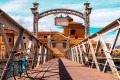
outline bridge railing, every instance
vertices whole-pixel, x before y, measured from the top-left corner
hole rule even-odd
[[[113,77],[119,78],[119,75],[118,68],[120,68],[119,66],[116,66],[113,59],[117,59],[118,58],[114,58],[112,57],[114,50],[115,52],[115,46],[119,36],[120,28],[120,18],[118,18],[118,19],[114,21],[97,32],[85,39],[77,44],[74,45],[68,49],[65,53],[66,58],[75,62],[83,64],[92,68],[96,68],[98,71],[102,71],[105,72],[107,67],[108,68],[110,69],[108,70],[111,70],[113,75],[115,76]],[[114,37],[109,35],[109,37],[114,38],[114,40],[112,42],[111,47],[109,43],[105,42],[104,37],[106,35],[112,32],[113,32],[116,31],[116,33]]]
[[[14,55],[14,53],[19,52],[24,52],[22,53],[26,54],[26,58],[30,61],[31,61],[31,66],[32,70],[35,66],[40,66],[38,65],[42,64],[51,59],[55,56],[53,51],[48,47],[40,41],[30,32],[26,29],[25,29],[19,24],[3,11],[0,8],[0,29],[1,35],[3,39],[5,47],[5,50],[0,50],[1,51],[7,51],[8,55],[7,53],[7,57],[6,57],[3,55],[1,55],[0,61],[6,60],[7,61],[3,63],[7,63],[3,65],[5,66],[2,66],[1,71],[0,69],[1,75],[0,73],[1,77],[0,75],[1,80],[7,80],[11,72],[10,67],[11,69],[11,64],[10,60],[13,59],[17,58]],[[17,33],[17,38],[13,47],[11,51],[11,49],[8,41],[7,36],[4,30],[4,26],[6,26]],[[28,40],[28,46],[29,47],[25,48],[23,37],[27,38]],[[0,64],[0,68],[2,64],[2,63],[1,61]],[[21,50],[20,48],[21,45]]]

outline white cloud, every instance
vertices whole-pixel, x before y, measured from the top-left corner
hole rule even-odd
[[[56,7],[60,7],[68,9],[79,10],[77,11],[83,12],[85,8],[84,5],[84,3],[81,3],[77,4],[64,4],[56,5]]]
[[[31,16],[26,17],[20,16],[11,16],[13,19],[25,28],[27,28],[33,25],[33,17]]]
[[[98,9],[94,10],[94,8],[91,14],[90,20],[90,24],[92,28],[93,27],[97,28],[106,26],[108,24],[116,19],[120,17],[120,8],[105,8],[103,9]],[[8,12],[12,12],[14,11],[19,12],[20,8],[22,11],[23,12],[25,12],[24,9],[26,3],[30,1],[28,0],[12,0],[12,1],[0,6],[2,9]],[[56,27],[54,24],[54,17],[56,16],[52,15],[50,16],[45,17],[41,19],[40,18],[39,25],[39,31],[46,31],[46,30],[48,31],[50,26],[52,27],[54,31],[56,31],[54,30],[60,31],[58,30],[63,31],[57,28]],[[30,31],[31,29],[29,27],[33,26],[33,16],[31,15],[27,16],[24,16],[26,17],[20,16],[12,16],[13,18],[14,19],[24,27],[29,29]],[[56,5],[56,7],[60,6],[64,8],[69,8],[74,9],[80,11],[84,12],[82,11],[84,11],[84,7],[83,3],[80,3],[76,4],[70,4]],[[72,15],[70,15],[74,20],[74,21],[83,23],[84,25],[84,21],[80,18],[76,16]],[[24,13],[27,14],[29,13]]]
[[[9,2],[0,6],[0,8],[7,12],[11,12],[18,11],[21,9],[24,9],[25,5],[29,0],[13,0]]]
[[[38,23],[39,28],[38,26],[38,31],[50,31],[50,27],[51,27],[51,31],[57,31],[62,32],[62,30],[57,28],[54,24],[54,17],[56,16],[50,15],[52,16],[45,17],[39,20],[39,25]],[[11,16],[12,18],[25,28],[26,28],[32,32],[33,30],[33,17],[31,16],[27,17],[19,16]]]
[[[91,27],[103,27],[110,23],[111,22],[120,17],[120,8],[113,8],[107,9],[109,8],[105,9],[101,9],[93,10],[90,18],[91,20]]]
[[[108,35],[104,37],[103,36],[104,41],[110,44],[110,46],[111,46],[115,38],[115,34],[112,34]],[[120,44],[120,36],[119,36],[115,45],[115,46],[119,46]]]

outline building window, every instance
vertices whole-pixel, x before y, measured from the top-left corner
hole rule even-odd
[[[103,54],[103,49],[101,49],[101,53]]]
[[[76,30],[71,30],[71,35],[75,35]]]
[[[52,43],[52,47],[55,48],[56,47],[56,43]]]
[[[47,36],[44,36],[44,38],[47,38]]]
[[[11,38],[9,38],[9,42],[11,42]]]
[[[24,46],[26,50],[26,43],[24,43]]]
[[[66,48],[66,44],[67,43],[63,42],[63,48]]]
[[[75,39],[78,39],[78,36],[75,36]]]
[[[22,38],[25,39],[25,37]]]

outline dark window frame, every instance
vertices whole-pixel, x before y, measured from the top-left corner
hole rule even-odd
[[[13,41],[12,40],[12,38],[9,38],[9,42]]]
[[[76,31],[77,30],[72,29],[74,30],[71,30],[71,35],[75,35]]]
[[[25,39],[25,37],[22,38]]]
[[[44,36],[44,38],[47,38],[47,36]]]

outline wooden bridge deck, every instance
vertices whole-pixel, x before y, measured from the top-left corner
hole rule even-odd
[[[108,74],[101,72],[100,72],[95,69],[91,69],[93,68],[86,67],[82,65],[71,61],[63,58],[60,59],[56,58],[57,59],[53,59],[40,66],[36,67],[34,67],[36,68],[32,70],[32,75],[31,77],[33,78],[24,78],[24,80],[115,80],[117,79],[113,78],[113,75]]]

